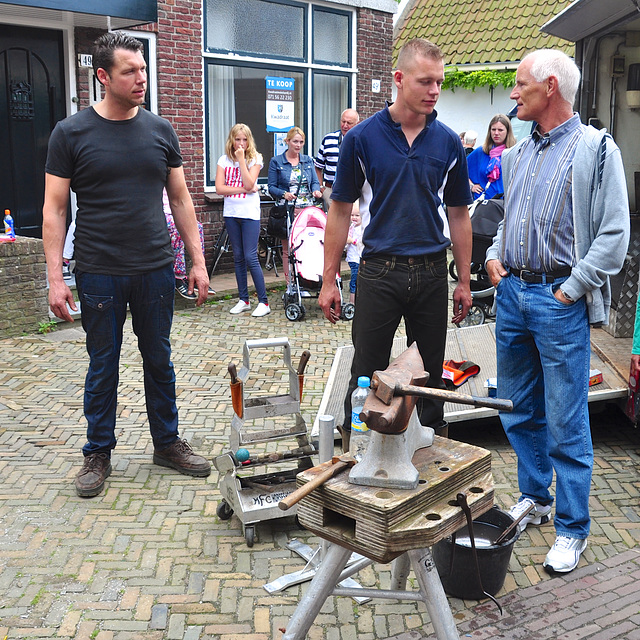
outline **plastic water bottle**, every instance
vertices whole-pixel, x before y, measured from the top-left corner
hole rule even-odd
[[[352,394],[351,399],[352,412],[351,423],[350,453],[357,461],[361,460],[368,446],[370,438],[370,431],[366,424],[360,419],[359,415],[362,411],[365,402],[369,393],[370,381],[369,377],[363,376],[358,378],[358,385]]]

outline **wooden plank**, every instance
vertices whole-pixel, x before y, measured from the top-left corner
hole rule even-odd
[[[489,509],[493,502],[493,482],[491,474],[491,453],[479,447],[435,436],[433,446],[417,450],[412,461],[420,475],[420,482],[416,490],[390,489],[350,484],[347,470],[315,490],[298,504],[298,517],[305,527],[323,537],[380,562],[387,562],[408,549],[430,546],[464,524],[464,517],[456,501],[456,493],[463,492],[466,496],[474,517]],[[318,467],[300,472],[297,477],[298,484],[302,485],[310,481],[331,463],[326,463]]]

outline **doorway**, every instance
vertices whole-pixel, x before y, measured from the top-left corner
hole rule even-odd
[[[44,172],[49,136],[56,123],[66,116],[63,53],[63,35],[61,31],[21,27],[12,25],[0,24],[0,209],[10,209],[15,222],[15,228],[18,235],[42,238],[42,210],[44,198]]]

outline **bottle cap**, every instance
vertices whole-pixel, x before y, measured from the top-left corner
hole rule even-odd
[[[367,388],[371,387],[370,386],[370,378],[366,376],[360,376],[358,379],[358,387]]]

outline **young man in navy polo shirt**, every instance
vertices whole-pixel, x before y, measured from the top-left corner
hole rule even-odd
[[[453,322],[461,322],[471,305],[469,268],[472,242],[468,205],[472,202],[468,184],[466,157],[458,134],[438,121],[435,108],[444,78],[443,55],[439,47],[424,39],[415,39],[405,44],[399,54],[394,79],[397,90],[396,101],[349,131],[342,142],[325,237],[325,257],[323,285],[319,302],[327,319],[334,324],[340,316],[340,298],[335,279],[348,231],[352,203],[359,198],[364,235],[364,247],[358,280],[352,335],[355,350],[345,408],[343,447],[350,434],[350,396],[359,376],[367,376],[388,366],[394,336],[401,319],[405,321],[408,345],[416,341],[426,369],[430,374],[429,386],[443,388],[441,376],[447,329],[448,297],[446,249],[451,245],[459,277],[453,296]],[[420,422],[445,433],[442,402],[424,400],[420,409]]]

